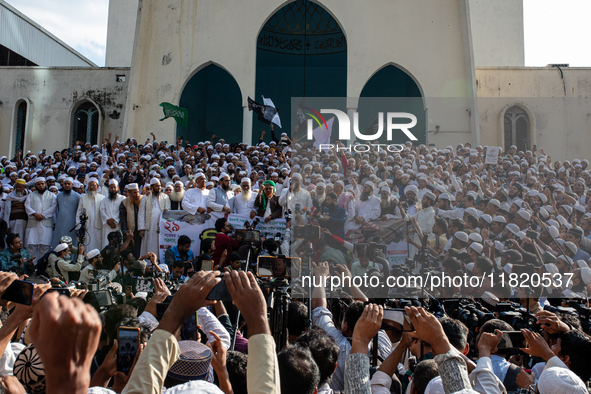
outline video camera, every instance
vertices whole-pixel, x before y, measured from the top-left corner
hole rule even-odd
[[[84,208],[82,213],[79,217],[80,222],[79,224],[79,228],[77,231],[78,244],[84,244],[87,225],[88,217],[86,213],[86,208],[85,210]]]
[[[293,239],[301,239],[309,242],[316,241],[320,239],[320,227],[315,225],[310,224],[302,225],[293,226]]]

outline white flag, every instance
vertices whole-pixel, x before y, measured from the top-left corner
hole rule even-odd
[[[315,140],[314,145],[315,149],[319,149],[320,144],[329,144],[331,138],[332,128],[334,121],[335,117],[333,117],[327,121],[326,124],[328,126],[328,130],[323,122],[320,127],[313,130],[313,135]]]
[[[276,108],[272,100],[263,96],[262,95],[263,100],[263,104],[271,107]],[[279,116],[277,112],[271,121],[271,122],[276,124],[277,125],[281,128],[282,127],[281,124]]]

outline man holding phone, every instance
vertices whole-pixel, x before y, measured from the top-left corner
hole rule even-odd
[[[34,272],[35,266],[32,264],[34,259],[30,257],[29,253],[23,248],[23,244],[19,235],[11,233],[7,235],[6,242],[8,247],[0,253],[1,271],[8,272],[18,267],[22,268],[24,274],[30,274]],[[21,254],[19,259],[14,259],[14,256]]]

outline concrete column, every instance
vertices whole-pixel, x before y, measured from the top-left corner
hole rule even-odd
[[[243,106],[243,129],[242,133],[243,133],[242,141],[250,145],[252,144],[252,131],[253,111],[249,111],[248,105]]]

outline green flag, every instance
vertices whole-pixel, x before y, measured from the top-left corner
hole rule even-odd
[[[181,108],[167,102],[163,102],[159,105],[164,108],[163,110],[165,117],[159,120],[162,121],[170,117],[174,118],[178,124],[184,127],[188,127],[188,109]]]

